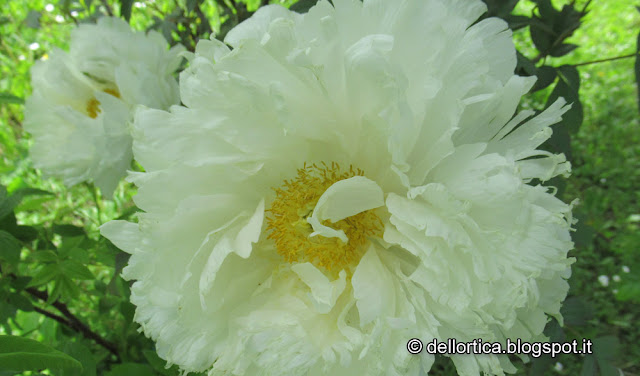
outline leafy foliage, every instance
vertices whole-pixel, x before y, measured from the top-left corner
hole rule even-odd
[[[35,61],[45,58],[53,47],[66,48],[69,32],[76,23],[93,22],[104,14],[121,16],[139,30],[159,30],[171,45],[181,43],[192,52],[199,39],[213,37],[223,40],[226,33],[268,2],[263,0],[107,1],[61,0],[49,5],[42,0],[28,0],[25,5],[10,1],[8,13],[0,18],[0,183],[0,245],[0,333],[12,334],[0,337],[0,374],[5,371],[44,370],[55,375],[179,375],[177,367],[165,368],[165,362],[158,357],[151,341],[142,335],[133,321],[134,307],[129,301],[130,285],[119,276],[129,256],[98,235],[98,227],[107,220],[134,218],[137,210],[130,199],[136,190],[123,182],[111,202],[102,200],[95,188],[85,185],[66,189],[57,181],[45,180],[31,167],[27,152],[29,140],[22,130],[22,104],[29,93],[28,70]],[[640,333],[634,324],[640,319],[640,261],[636,255],[640,245],[640,192],[638,112],[640,101],[633,100],[634,86],[640,83],[640,36],[634,37],[640,26],[640,17],[625,0],[605,2],[548,0],[485,0],[488,10],[485,17],[502,17],[514,31],[518,54],[517,74],[539,78],[523,106],[542,111],[561,96],[573,105],[555,129],[545,148],[565,154],[575,168],[566,188],[563,180],[551,181],[566,202],[578,196],[584,203],[576,208],[575,262],[569,297],[563,305],[564,326],[551,319],[544,333],[554,341],[592,339],[594,354],[583,357],[569,354],[555,358],[543,357],[519,365],[519,374],[539,375],[554,372],[566,375],[617,375],[620,369],[630,374],[640,374]],[[634,50],[616,50],[616,55],[594,49],[592,40],[600,35],[617,37],[606,45],[629,46]],[[317,0],[271,0],[301,13],[307,12]],[[434,366],[434,373],[451,374],[453,368],[448,358],[440,357]],[[614,275],[611,287],[597,285],[598,275]],[[622,13],[632,20],[620,27]],[[635,68],[629,59],[616,61],[617,56],[635,58]],[[630,80],[632,69],[636,76],[635,85]],[[600,64],[619,64],[610,69]]]

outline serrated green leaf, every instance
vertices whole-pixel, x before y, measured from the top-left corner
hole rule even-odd
[[[58,249],[60,256],[64,258],[68,257],[72,250],[78,248],[83,248],[83,243],[87,240],[86,236],[82,236],[64,237],[63,236],[62,243]]]
[[[20,253],[22,246],[18,239],[17,239],[11,234],[3,230],[0,230],[0,259],[12,264],[17,264],[20,260]]]
[[[23,104],[25,100],[21,98],[6,92],[0,92],[0,104],[6,103],[11,104]]]
[[[59,276],[61,272],[58,263],[54,264],[50,264],[44,265],[36,275],[32,278],[27,287],[37,287],[46,284],[55,278]]]
[[[74,369],[79,371],[83,368],[80,362],[68,355],[53,348],[33,340],[16,336],[0,335],[0,370],[19,372],[30,370],[39,370],[53,368]]]
[[[553,29],[553,25],[548,23],[544,20],[537,17],[532,17],[530,24],[530,36],[535,46],[543,55],[547,55],[549,50],[553,44],[556,39],[557,35]],[[551,22],[547,19],[546,21]]]
[[[90,272],[88,268],[79,262],[75,260],[66,260],[59,264],[63,274],[68,277],[74,279],[81,279],[86,280],[95,279],[94,275]]]
[[[560,12],[555,9],[552,4],[551,0],[535,0],[536,5],[537,3],[538,10],[540,14],[543,18],[548,19],[552,21],[554,21],[557,16],[558,18],[558,16]]]

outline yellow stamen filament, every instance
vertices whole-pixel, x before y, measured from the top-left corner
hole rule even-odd
[[[278,252],[288,263],[309,261],[322,269],[338,271],[356,263],[362,256],[371,237],[382,237],[383,223],[373,210],[365,211],[333,223],[326,219],[322,224],[338,230],[343,230],[348,239],[347,244],[336,237],[308,236],[314,231],[306,219],[311,215],[318,200],[329,187],[336,182],[356,176],[364,176],[364,171],[351,167],[345,172],[341,172],[338,163],[332,163],[330,167],[323,163],[319,166],[315,164],[298,169],[296,178],[285,182],[281,188],[275,189],[276,197],[268,212],[267,222],[268,238],[274,240]]]
[[[101,111],[100,107],[100,102],[93,96],[87,103],[86,107],[86,111],[88,116],[95,119]],[[120,92],[116,89],[111,89],[109,88],[102,91],[113,96],[120,99]]]

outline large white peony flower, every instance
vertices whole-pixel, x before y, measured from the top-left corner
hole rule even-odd
[[[25,109],[25,129],[33,135],[34,142],[31,148],[31,155],[35,166],[42,169],[45,175],[62,178],[66,185],[70,186],[84,181],[92,181],[102,190],[104,195],[110,196],[130,165],[132,159],[130,122],[136,105],[141,104],[152,108],[167,109],[172,105],[179,103],[178,85],[173,75],[180,64],[182,47],[174,47],[170,51],[164,38],[158,32],[133,32],[127,23],[117,18],[103,17],[94,25],[85,24],[72,31],[69,53],[55,49],[47,60],[37,62],[32,69],[33,94],[27,101]]]
[[[568,107],[561,99],[535,118],[530,110],[513,115],[520,97],[529,90],[535,79],[515,76],[516,55],[506,23],[495,18],[474,23],[486,9],[480,0],[333,0],[333,6],[323,0],[303,16],[272,5],[263,8],[228,34],[226,41],[234,51],[217,41],[201,41],[180,81],[183,107],[172,107],[170,112],[148,109],[137,111],[134,128],[134,153],[147,172],[129,175],[139,188],[136,203],[143,211],[137,224],[117,220],[102,227],[103,234],[132,255],[123,276],[134,281],[131,300],[137,307],[135,319],[156,343],[159,356],[187,371],[209,370],[209,375],[414,375],[430,370],[434,355],[409,355],[405,345],[410,338],[503,341],[507,339],[540,340],[549,315],[560,318],[559,309],[568,289],[571,207],[554,197],[552,188],[527,183],[569,173],[565,157],[538,150]],[[452,357],[460,375],[499,374],[516,370],[505,355],[456,355]]]

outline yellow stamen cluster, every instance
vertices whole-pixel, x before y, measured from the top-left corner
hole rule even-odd
[[[88,116],[95,119],[101,111],[100,107],[100,102],[93,96],[87,103],[86,107],[86,111]],[[120,92],[116,89],[109,89],[109,88],[102,91],[113,96],[120,99]]]
[[[267,222],[268,238],[274,240],[278,252],[288,262],[310,262],[319,267],[331,271],[339,271],[359,261],[365,251],[370,237],[382,236],[383,223],[373,210],[365,211],[332,224],[328,219],[321,224],[344,232],[348,239],[347,244],[335,237],[309,236],[314,230],[307,221],[320,197],[335,182],[364,174],[362,170],[350,168],[345,172],[341,172],[338,163],[332,163],[330,167],[323,163],[319,166],[315,164],[298,169],[296,178],[285,182],[281,188],[275,189],[276,197],[268,211]]]

